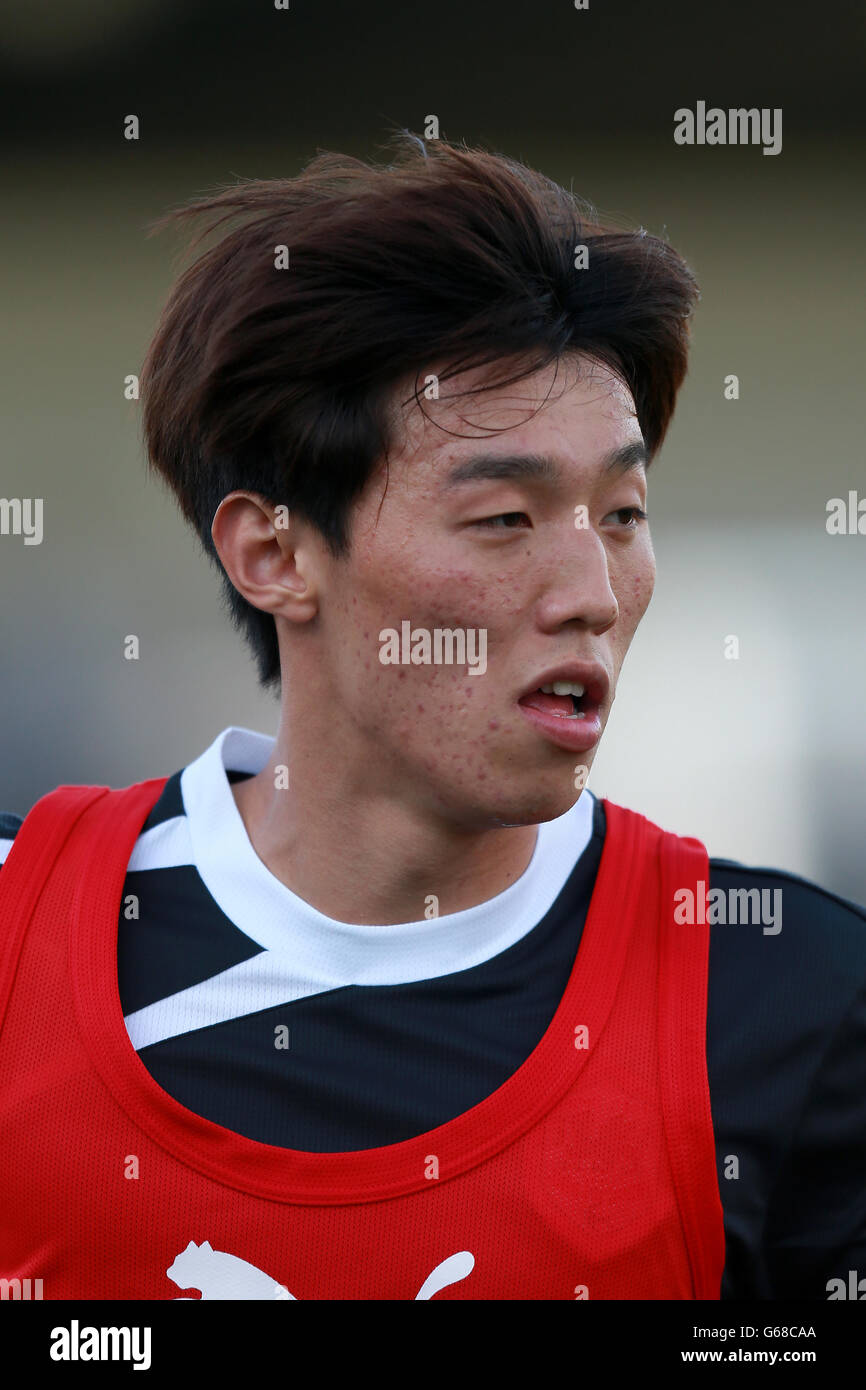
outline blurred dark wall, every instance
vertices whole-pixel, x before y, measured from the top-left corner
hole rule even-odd
[[[119,114],[136,110],[146,122],[146,141],[163,148],[227,138],[285,139],[289,145],[372,142],[390,120],[416,127],[431,110],[439,114],[446,138],[579,141],[586,136],[633,134],[666,141],[673,109],[702,99],[721,106],[784,107],[787,132],[845,139],[864,131],[863,78],[866,12],[853,0],[825,3],[737,0],[711,5],[689,0],[591,0],[587,11],[577,11],[571,0],[443,0],[424,6],[381,0],[292,0],[285,11],[264,0],[64,0],[29,0],[26,5],[5,4],[0,15],[0,125],[13,145],[110,144],[116,137]]]

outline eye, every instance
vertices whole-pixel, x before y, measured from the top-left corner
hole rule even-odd
[[[532,525],[526,513],[519,512],[509,512],[478,520],[473,524],[490,529],[517,529],[524,524]]]
[[[603,519],[607,521],[610,517],[615,517],[623,528],[629,530],[636,530],[639,524],[648,519],[647,513],[638,506],[630,506],[614,510]]]

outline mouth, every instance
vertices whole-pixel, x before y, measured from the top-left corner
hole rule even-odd
[[[523,693],[517,702],[522,713],[536,729],[550,741],[569,751],[586,751],[598,741],[602,733],[601,710],[609,690],[609,679],[603,667],[576,662],[557,671],[543,673],[538,683]]]
[[[533,708],[558,718],[577,719],[586,717],[590,706],[585,688],[582,684],[575,682],[559,681],[545,684],[521,698],[519,702],[523,708]]]

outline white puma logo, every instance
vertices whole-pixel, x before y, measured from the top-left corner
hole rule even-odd
[[[228,1300],[260,1300],[291,1297],[278,1283],[251,1263],[224,1251],[214,1250],[208,1241],[198,1246],[191,1240],[186,1249],[179,1254],[167,1271],[167,1275],[179,1287],[199,1288],[203,1299]]]
[[[203,1300],[296,1300],[289,1290],[254,1265],[225,1251],[216,1250],[206,1241],[198,1246],[191,1240],[165,1273],[178,1286],[199,1289]],[[460,1251],[440,1262],[425,1280],[413,1301],[427,1301],[444,1288],[466,1278],[474,1268],[475,1260],[469,1251]],[[178,1297],[175,1301],[196,1301]]]

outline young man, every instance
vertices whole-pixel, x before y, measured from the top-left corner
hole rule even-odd
[[[276,739],[232,726],[182,770],[126,789],[60,788],[6,828],[8,857],[0,876],[0,1154],[6,1190],[0,1253],[5,1278],[42,1279],[44,1298],[691,1299],[849,1296],[849,1270],[866,1276],[866,934],[862,911],[791,875],[731,864],[584,789],[630,642],[652,596],[654,564],[646,517],[647,468],[662,444],[685,372],[696,281],[676,252],[648,234],[602,227],[562,188],[505,157],[408,138],[389,168],[322,154],[295,180],[246,183],[189,209],[222,235],[179,279],[149,351],[141,383],[148,454],[221,571],[231,614],[252,645],[262,683],[281,692]]]

